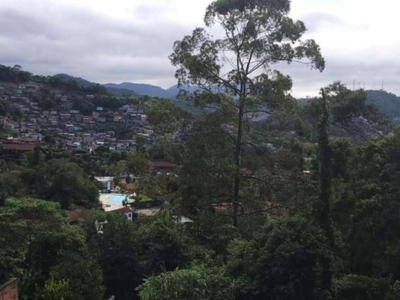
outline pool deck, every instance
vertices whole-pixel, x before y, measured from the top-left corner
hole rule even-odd
[[[122,203],[114,204],[109,204],[108,201],[110,198],[116,195],[122,195],[119,193],[101,193],[99,199],[102,204],[103,209],[106,211],[112,211],[123,207]]]
[[[101,193],[99,199],[102,204],[103,209],[107,212],[115,210],[123,207],[122,203],[116,204],[109,204],[108,201],[110,198],[116,195],[122,195],[119,193]],[[136,213],[141,216],[153,216],[157,214],[160,210],[160,208],[150,208],[148,209],[138,209],[137,208]]]

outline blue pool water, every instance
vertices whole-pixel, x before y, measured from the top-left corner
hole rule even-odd
[[[111,196],[108,200],[108,203],[111,204],[121,204],[124,199],[125,201],[126,195],[115,195]]]

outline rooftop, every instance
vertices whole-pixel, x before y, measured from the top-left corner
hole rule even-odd
[[[16,150],[17,151],[32,151],[34,150],[36,146],[33,144],[3,144],[1,147],[4,149]]]
[[[130,207],[124,206],[124,207],[113,210],[110,210],[110,212],[114,212],[120,214],[132,213],[133,211],[134,210]]]
[[[153,168],[172,168],[177,167],[177,165],[166,161],[154,161],[150,163]]]

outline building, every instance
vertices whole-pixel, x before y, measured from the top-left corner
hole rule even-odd
[[[21,157],[24,154],[28,152],[33,151],[35,150],[36,146],[35,144],[3,144],[1,145],[0,146],[0,156],[3,158],[12,158],[17,159]]]
[[[167,173],[173,171],[175,168],[176,170],[177,165],[166,161],[152,161],[151,163],[152,173]]]
[[[103,187],[102,188],[102,192],[110,192],[114,190],[114,177],[95,177],[95,179],[101,183]]]
[[[85,143],[92,143],[94,142],[94,138],[91,134],[87,133],[86,133],[82,135],[82,142]]]
[[[182,224],[193,223],[194,221],[186,217],[182,216],[173,216],[173,219],[174,223],[178,224]]]
[[[7,118],[4,118],[4,117],[0,119],[0,127],[8,128],[9,129],[14,130],[18,128],[19,126],[19,124],[18,123],[11,120]]]
[[[12,279],[2,285],[0,285],[0,300],[18,300],[18,280],[16,279]]]
[[[114,210],[109,211],[120,215],[125,215],[130,222],[133,222],[136,215],[134,211],[135,210],[130,207],[124,206],[124,207]]]
[[[88,212],[86,209],[82,208],[78,208],[74,210],[68,211],[67,215],[67,219],[69,224],[75,224],[80,222],[78,221],[85,219],[86,215],[87,217]]]
[[[90,117],[83,117],[82,119],[82,123],[86,124],[90,124],[92,120],[92,118]]]
[[[60,120],[65,121],[69,121],[71,118],[71,114],[65,113],[61,114],[60,115]]]

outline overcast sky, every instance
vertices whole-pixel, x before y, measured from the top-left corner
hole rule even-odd
[[[35,74],[48,75],[64,73],[101,83],[113,82],[114,83],[126,82],[148,83],[167,88],[175,83],[174,70],[168,59],[174,41],[180,39],[197,27],[201,26],[205,9],[212,0],[0,0],[0,64],[11,65],[19,64],[26,70]],[[400,54],[400,36],[396,32],[400,22],[398,17],[397,2],[392,0],[292,0],[291,17],[304,21],[308,29],[307,38],[314,38],[320,45],[326,61],[325,72],[311,71],[303,65],[284,66],[282,70],[293,78],[294,83],[293,94],[300,97],[317,94],[319,88],[336,80],[340,80],[352,88],[354,79],[357,87],[361,86],[370,89],[380,89],[383,81],[385,90],[400,94]]]

